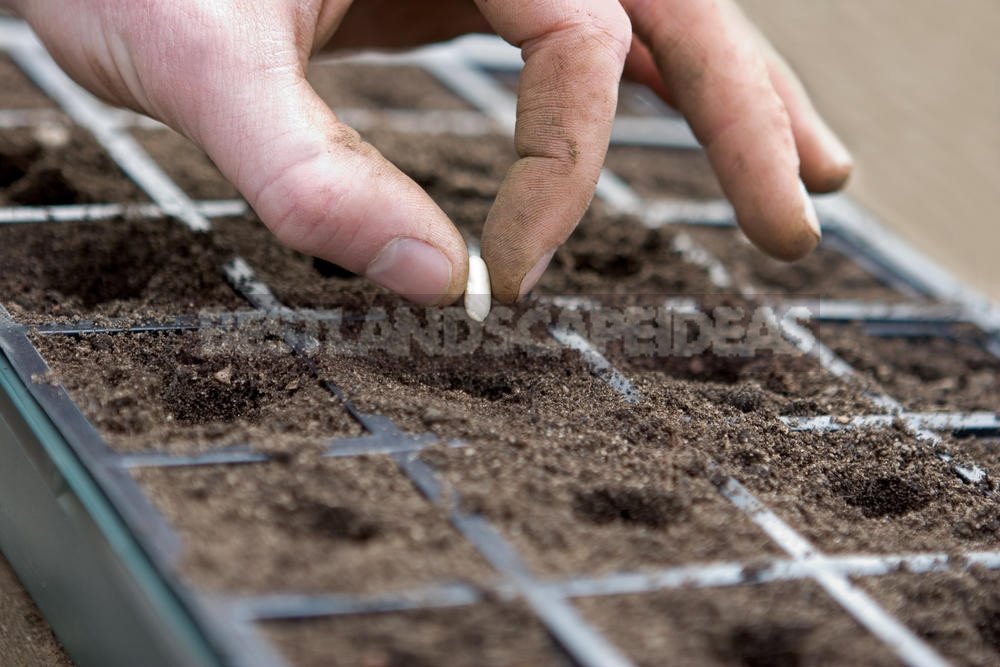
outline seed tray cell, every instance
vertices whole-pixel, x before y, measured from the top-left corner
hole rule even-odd
[[[389,457],[337,459],[302,456],[285,463],[139,470],[134,473],[143,488],[172,523],[185,543],[180,570],[195,584],[213,592],[250,593],[326,592],[372,594],[414,589],[438,581],[489,583],[494,574],[448,522],[446,513],[425,502]]]
[[[575,434],[562,443],[553,437],[547,441],[470,449],[433,448],[421,454],[459,494],[464,510],[484,516],[496,525],[522,555],[533,572],[548,579],[581,574],[603,574],[616,571],[648,571],[682,563],[746,560],[781,554],[749,520],[721,497],[707,475],[707,458],[700,452],[680,445],[679,427],[638,414],[620,414],[618,418],[631,422],[631,432],[625,435]]]
[[[780,341],[776,349],[767,348],[748,353],[735,346],[733,352],[702,351],[656,352],[628,351],[623,344],[607,350],[605,355],[620,369],[636,377],[641,392],[680,405],[693,415],[700,414],[710,421],[712,413],[721,407],[738,415],[749,414],[800,416],[866,414],[879,412],[867,385],[852,378],[837,378],[815,358]]]
[[[700,440],[732,474],[793,527],[827,553],[896,553],[906,551],[944,551],[951,553],[1000,548],[1000,514],[992,482],[976,485],[961,479],[950,465],[938,456],[939,451],[960,450],[960,446],[921,440],[903,430],[884,429],[874,430],[854,429],[828,433],[780,433],[765,424],[742,424],[704,433]]]
[[[865,588],[890,611],[905,621],[918,634],[954,664],[982,667],[996,664],[1000,647],[1000,579],[996,572],[974,567],[970,570],[934,572],[920,575],[903,572],[865,582]]]
[[[208,331],[178,333],[36,337],[35,341],[52,368],[51,381],[62,383],[111,445],[123,453],[156,450],[177,453],[199,452],[244,443],[261,452],[293,451],[303,447],[323,447],[333,437],[360,434],[359,427],[333,396],[320,385],[303,363],[295,359],[280,338],[267,339],[267,332],[233,336]]]
[[[665,664],[686,665],[765,665],[832,664],[898,665],[898,658],[847,614],[838,608],[814,583],[783,582],[764,585],[714,589],[681,590],[644,595],[586,599],[579,601],[585,616],[614,639],[638,665],[651,667]]]
[[[875,323],[842,325],[823,322],[816,326],[817,336],[821,341],[858,370],[868,375],[911,410],[996,411],[1000,408],[1000,361],[988,348],[991,340],[974,327],[950,325],[920,329],[892,329]]]
[[[862,253],[853,248],[834,231],[826,232],[823,240],[813,254],[801,261],[791,264],[769,258],[754,247],[737,228],[712,228],[684,226],[685,230],[729,267],[736,282],[751,286],[763,297],[777,299],[792,297],[807,299],[831,299],[896,302],[920,297],[912,288],[905,284],[890,285],[879,275],[878,266],[860,263],[864,258]]]
[[[78,128],[44,127],[36,128],[0,129],[0,206],[24,206],[70,204],[98,202],[127,202],[148,201],[131,181],[126,178],[107,154],[88,133]]]
[[[336,62],[311,64],[308,71],[308,80],[322,99],[333,109],[356,108],[379,110],[389,109],[436,110],[470,110],[472,105],[450,91],[422,68],[414,66],[390,66]]]
[[[159,317],[203,310],[227,310],[240,308],[245,303],[225,284],[220,268],[231,256],[210,237],[193,232],[172,221],[117,218],[108,220],[61,224],[0,225],[0,302],[18,319],[29,322],[107,317]]]
[[[448,664],[457,667],[507,667],[511,665],[568,665],[572,664],[523,606],[515,604],[490,603],[455,608],[368,616],[340,617],[329,619],[285,621],[266,623],[263,630],[283,651],[293,667],[353,667],[359,665],[412,665],[416,667]]]
[[[135,129],[131,133],[156,162],[163,167],[169,177],[181,187],[187,195],[193,199],[233,199],[241,196],[234,186],[225,178],[207,155],[190,141],[178,133],[168,128],[164,127],[156,129]]]

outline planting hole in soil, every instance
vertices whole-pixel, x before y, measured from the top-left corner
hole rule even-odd
[[[98,316],[121,317],[162,317],[208,310],[238,309],[245,304],[225,283],[221,267],[231,256],[210,237],[192,232],[173,221],[115,219],[111,220],[53,225],[0,225],[0,302],[21,320],[38,321],[55,318],[82,319]]]
[[[33,206],[106,202],[133,202],[146,200],[134,184],[123,175],[103,149],[83,130],[50,131],[37,128],[0,129],[0,206]]]
[[[448,522],[446,512],[428,503],[388,458],[320,459],[307,455],[284,462],[240,466],[138,471],[135,476],[186,541],[182,570],[191,580],[214,591],[268,593],[306,591],[377,594],[409,590],[440,581],[487,584],[496,576]]]

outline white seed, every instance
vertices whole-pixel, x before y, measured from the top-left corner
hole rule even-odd
[[[489,274],[487,266],[483,259],[478,255],[470,254],[467,288],[465,295],[465,307],[469,317],[478,322],[483,322],[489,314],[491,307],[491,287]]]

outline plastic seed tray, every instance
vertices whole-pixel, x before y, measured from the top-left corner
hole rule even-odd
[[[23,243],[66,224],[93,231],[95,240],[127,224],[167,245],[136,250],[133,244],[59,260],[74,268],[65,282],[0,298],[0,545],[78,665],[155,665],[416,664],[425,650],[459,664],[575,664],[593,666],[810,658],[810,649],[886,665],[988,664],[996,656],[1000,602],[994,599],[930,610],[921,585],[947,586],[968,602],[1000,566],[995,483],[997,418],[998,310],[902,243],[843,196],[816,200],[826,234],[817,265],[797,277],[752,258],[738,236],[728,203],[703,192],[656,194],[656,182],[639,188],[608,168],[600,179],[597,205],[669,240],[672,256],[701,282],[671,302],[680,312],[695,309],[704,293],[812,315],[809,322],[774,315],[769,321],[827,383],[855,390],[855,400],[831,411],[782,398],[758,422],[737,412],[758,412],[762,395],[735,387],[710,396],[734,408],[701,445],[673,452],[650,412],[671,395],[649,370],[569,327],[552,324],[539,347],[581,365],[579,376],[543,356],[475,390],[489,424],[479,431],[459,425],[446,400],[411,384],[410,413],[392,402],[391,383],[370,382],[371,359],[318,353],[324,324],[363,326],[381,317],[379,309],[322,308],[323,295],[285,284],[299,271],[336,272],[248,242],[237,255],[220,251],[249,211],[201,155],[156,124],[101,105],[67,79],[21,23],[0,18],[0,48],[35,85],[30,108],[0,108],[0,132],[77,133],[123,177],[113,201],[58,203],[17,190],[0,210],[3,243]],[[471,38],[401,56],[366,56],[314,66],[310,75],[348,124],[386,139],[389,158],[395,137],[462,139],[470,152],[513,132],[518,53],[495,39]],[[186,369],[191,347],[208,339],[222,344],[264,324],[272,349],[267,372],[276,378],[253,389],[279,396],[275,414],[236,432],[198,426],[205,392],[160,411],[143,387],[167,375],[143,350],[161,344]],[[78,283],[127,303],[131,295],[92,277],[113,273],[121,256],[134,267],[192,245],[202,250],[145,279],[146,288],[174,269],[192,283],[165,283],[165,292],[195,286],[204,298],[175,313],[146,298],[144,310],[52,317],[50,291],[66,294]],[[664,152],[686,174],[702,159],[686,125],[638,90],[625,89],[609,163],[637,160],[621,150]],[[544,398],[583,386],[567,420],[539,436],[517,418],[535,412],[504,401],[524,388]],[[559,464],[533,460],[536,437],[550,437],[567,474],[536,486],[526,520],[514,497],[491,504],[492,481],[557,473]],[[595,313],[601,295],[543,285],[533,304]],[[88,393],[87,382],[108,382],[109,365],[127,356],[137,377],[133,393]],[[907,361],[927,354],[965,360],[983,382],[970,386],[944,369],[914,369]],[[415,547],[401,566],[378,543],[395,514],[415,524],[401,529]],[[248,445],[248,441],[283,443],[288,431],[319,445],[307,469],[288,464],[300,451]],[[305,514],[359,547],[299,540],[296,521]],[[840,460],[895,461],[900,467],[855,484]],[[574,488],[574,512],[590,521],[573,527],[554,509],[566,484]],[[754,433],[778,433],[792,447],[752,451]],[[240,522],[286,524],[287,532],[240,535]],[[396,107],[363,87],[379,80],[394,82]],[[172,504],[177,488],[205,509],[201,519]],[[385,557],[394,576],[372,584],[362,574]],[[579,447],[601,414],[603,442],[588,451]],[[843,299],[818,294],[814,284],[831,273]],[[419,376],[439,391],[460,391],[438,372]],[[317,510],[297,487],[337,495]],[[235,387],[229,367],[213,371],[216,390]],[[144,420],[148,442],[129,437],[131,418]],[[281,555],[273,572],[253,560],[266,551]],[[479,184],[462,180],[457,190],[488,201]],[[603,475],[618,481],[583,490],[573,485]],[[222,556],[204,543],[208,533],[231,546]],[[93,417],[112,404],[125,424]],[[657,488],[657,466],[680,472]],[[58,232],[38,247],[63,252]],[[753,378],[797,377],[796,367]],[[713,625],[732,629],[718,648]],[[245,396],[233,390],[230,406],[236,415]],[[493,184],[488,158],[476,176]],[[293,411],[299,424],[283,424],[279,410]],[[62,375],[72,365],[79,381],[68,387]],[[172,381],[201,383],[200,370]],[[442,204],[454,218],[464,201]],[[357,484],[359,470],[379,482]]]

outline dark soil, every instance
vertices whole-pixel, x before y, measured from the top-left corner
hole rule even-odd
[[[699,151],[679,150],[626,146],[612,146],[608,152],[606,163],[608,169],[622,178],[641,196],[653,198],[716,199],[724,196],[705,154]]]
[[[181,570],[196,584],[214,591],[246,593],[309,592],[380,593],[409,590],[440,581],[489,583],[494,574],[450,524],[445,513],[425,500],[388,457],[337,459],[298,456],[288,463],[137,471],[135,476],[186,541]]]
[[[848,430],[830,433],[785,432],[771,422],[749,416],[745,421],[702,427],[693,439],[723,463],[723,467],[823,551],[896,553],[914,551],[963,551],[1000,548],[1000,510],[991,481],[988,489],[963,482],[949,463],[940,460],[935,449],[960,453],[960,444],[934,446],[902,430]]]
[[[132,134],[178,186],[190,197],[197,200],[204,199],[223,199],[240,198],[240,194],[232,184],[222,175],[214,164],[203,151],[186,138],[170,129],[165,128],[153,130],[134,130]]]
[[[996,665],[1000,659],[1000,573],[975,568],[967,572],[950,572],[919,574],[902,573],[867,580],[862,583],[884,607],[903,620],[907,625],[954,664],[981,667]]]
[[[134,184],[124,176],[111,159],[88,133],[80,129],[71,129],[69,141],[65,145],[54,146],[41,143],[32,128],[0,130],[0,206],[34,206],[107,202],[126,202],[147,201]]]
[[[231,256],[206,235],[196,234],[170,220],[115,220],[57,224],[0,225],[0,300],[17,318],[29,321],[92,318],[100,316],[128,317],[175,315],[207,309],[237,309],[245,304],[225,282],[221,267]]]
[[[791,296],[820,299],[829,298],[888,301],[892,302],[904,300],[907,296],[891,288],[848,256],[826,242],[822,243],[810,256],[796,263],[787,263],[770,258],[751,244],[739,230],[730,229],[683,226],[686,230],[725,264],[738,284],[754,286],[762,296],[777,297]]]
[[[254,337],[255,332],[205,332],[177,334],[95,335],[78,338],[59,336],[34,338],[53,370],[52,380],[63,384],[90,420],[116,449],[127,451],[162,449],[175,452],[204,450],[231,444],[250,444],[259,450],[276,453],[308,446],[322,446],[332,437],[359,434],[359,428],[342,407],[276,337]]]
[[[803,665],[895,665],[899,662],[890,651],[842,610],[816,584],[795,582],[719,589],[678,590],[645,595],[587,599],[579,602],[585,616],[600,628],[639,665],[646,667],[665,665],[736,665],[748,667],[795,667]]]
[[[73,663],[69,659],[45,619],[4,558],[0,554],[0,654],[5,664],[21,667],[72,667]]]
[[[37,88],[10,58],[5,55],[0,55],[0,109],[24,109],[51,108],[55,105],[41,90]]]
[[[329,355],[319,360],[325,372],[364,411],[387,415],[403,428],[415,432],[430,430],[445,439],[462,439],[471,449],[439,448],[424,455],[462,496],[464,509],[483,513],[498,523],[538,571],[550,574],[660,566],[694,560],[734,558],[771,552],[766,540],[744,517],[722,500],[707,478],[705,456],[684,446],[677,434],[684,414],[679,410],[656,410],[648,405],[631,406],[590,373],[575,354],[565,353],[558,357],[519,355],[462,357],[356,358]]]
[[[458,667],[510,667],[516,665],[569,665],[542,627],[528,612],[516,604],[484,604],[469,607],[379,615],[268,623],[264,627],[267,634],[282,650],[294,667],[436,667],[443,665]]]
[[[639,302],[658,305],[666,298],[689,297],[698,299],[720,293],[721,289],[713,284],[706,270],[686,260],[681,253],[678,229],[669,227],[649,229],[639,219],[628,216],[605,215],[598,207],[590,211],[564,246],[559,248],[535,293],[551,296],[592,296],[608,304],[607,296],[616,296],[609,304],[618,305]]]
[[[886,337],[869,335],[862,325],[839,325],[823,323],[817,327],[819,339],[855,368],[869,375],[891,395],[911,410],[953,410],[966,411],[983,410],[993,412],[1000,410],[1000,360],[984,348],[985,341],[979,331],[960,328],[954,329],[955,338],[939,337]]]
[[[308,80],[322,99],[333,109],[350,108],[436,110],[471,110],[472,106],[450,91],[422,68],[413,66],[397,66],[365,65],[342,63],[317,63],[310,66],[308,73]]]
[[[267,284],[282,303],[293,308],[319,309],[348,308],[359,313],[376,304],[399,304],[399,300],[375,284],[327,262],[298,253],[280,244],[271,232],[251,214],[243,218],[220,219],[213,221],[216,236],[222,245],[232,248],[249,262],[260,278]]]

